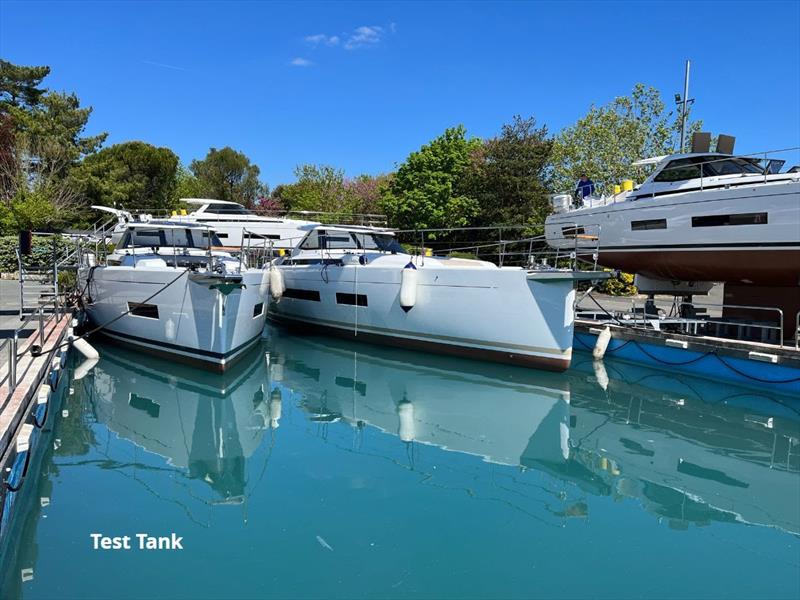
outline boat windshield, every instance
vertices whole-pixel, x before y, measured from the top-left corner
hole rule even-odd
[[[236,204],[208,204],[203,211],[203,213],[208,214],[231,215],[252,215],[253,213],[243,206]]]
[[[308,234],[299,247],[304,250],[326,249],[331,250],[372,250],[395,253],[406,253],[404,249],[392,235],[369,232],[355,232],[331,230],[315,230]]]
[[[203,228],[157,228],[135,228],[127,230],[120,241],[118,247],[125,248],[145,247],[149,248],[156,247],[166,247],[206,249],[210,246],[222,246],[220,240],[213,231]]]
[[[748,174],[763,174],[764,170],[754,161],[749,159],[732,157],[718,158],[714,156],[695,156],[670,161],[655,177],[653,182],[673,182],[705,177]]]

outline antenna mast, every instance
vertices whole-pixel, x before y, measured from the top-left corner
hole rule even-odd
[[[690,62],[687,59],[685,69],[685,77],[683,98],[681,102],[681,131],[679,152],[683,152],[685,147],[685,136],[688,104],[693,101],[688,98],[689,90]]]

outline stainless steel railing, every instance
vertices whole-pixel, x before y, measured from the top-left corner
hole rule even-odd
[[[0,400],[4,401],[13,394],[19,384],[18,373],[18,368],[20,361],[28,352],[32,352],[37,345],[33,341],[38,337],[38,346],[39,350],[43,349],[46,340],[45,331],[52,321],[59,322],[67,313],[66,309],[55,300],[42,305],[26,317],[22,323],[14,332],[12,336],[0,343],[0,357],[5,356],[5,373],[0,376],[0,387],[6,385],[6,396]],[[36,321],[36,329],[30,338],[21,338],[21,334],[32,321]],[[24,352],[19,354],[20,339],[29,339],[30,343]],[[45,311],[51,307],[53,311]]]

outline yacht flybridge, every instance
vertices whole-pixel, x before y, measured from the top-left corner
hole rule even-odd
[[[319,223],[309,221],[257,215],[240,204],[224,200],[187,198],[180,201],[198,208],[187,215],[173,217],[179,220],[206,224],[214,229],[223,246],[239,248],[249,235],[271,240],[275,248],[289,249],[294,247],[307,232]]]
[[[765,164],[758,159],[717,153],[688,153],[645,159],[635,165],[657,164],[654,172],[637,188],[606,197],[591,196],[574,202],[569,195],[557,195],[553,200],[555,212],[546,221],[546,237],[551,246],[564,249],[599,242],[599,264],[659,280],[696,282],[719,281],[770,286],[797,286],[800,275],[800,173],[796,167],[781,173],[776,160]]]
[[[290,255],[276,260],[274,268],[280,276],[271,279],[273,301],[270,305],[270,318],[280,323],[320,330],[334,335],[396,346],[554,370],[566,370],[572,356],[574,283],[577,279],[600,279],[606,274],[546,268],[499,267],[489,262],[459,258],[443,258],[407,254],[390,231],[364,227],[320,226],[310,232]]]
[[[248,267],[245,255],[234,259],[229,253],[213,249],[221,244],[207,225],[160,220],[128,223],[114,252],[108,256],[104,265],[84,265],[78,272],[86,314],[93,328],[114,341],[156,354],[169,356],[185,362],[224,371],[260,339],[266,318],[266,300],[269,287],[268,271]]]

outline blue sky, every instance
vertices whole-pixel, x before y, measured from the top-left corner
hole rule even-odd
[[[50,88],[77,92],[83,103],[94,107],[90,132],[109,131],[109,144],[134,139],[172,148],[185,163],[205,155],[209,147],[229,145],[250,155],[270,185],[293,180],[293,166],[304,162],[333,164],[351,175],[390,171],[412,151],[450,126],[463,123],[471,135],[490,137],[515,114],[532,115],[555,132],[582,116],[592,103],[601,104],[643,82],[659,88],[669,102],[682,87],[684,60],[693,60],[691,95],[696,98],[696,116],[704,120],[707,131],[736,134],[738,152],[800,146],[800,3],[737,3],[733,2],[607,3],[443,3],[91,2],[0,2],[0,56],[17,64],[50,64],[53,74],[45,81]]]

